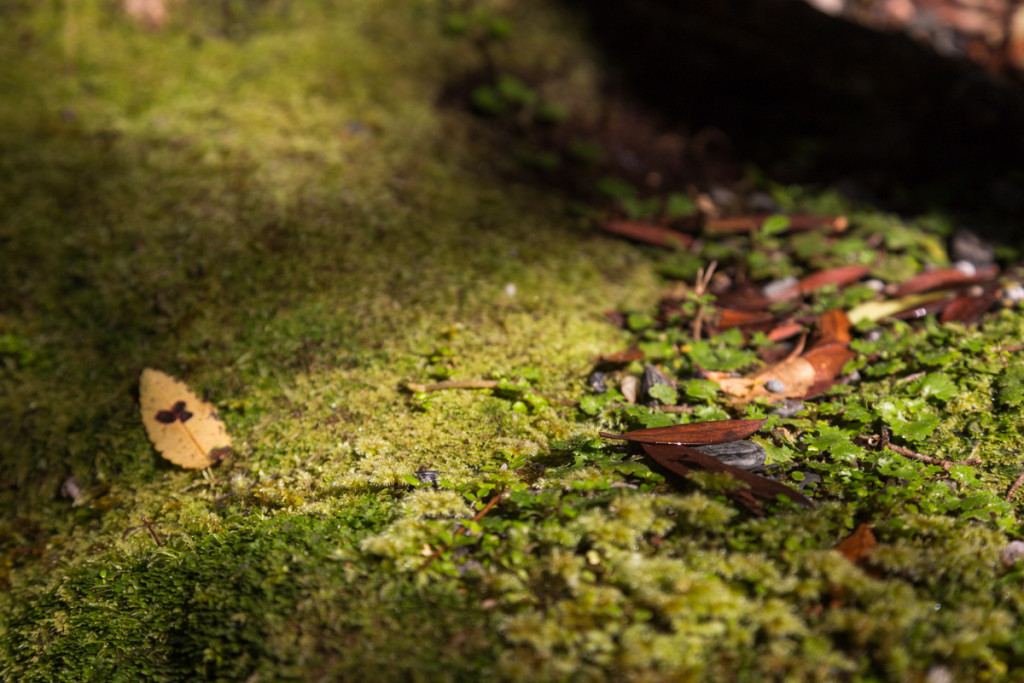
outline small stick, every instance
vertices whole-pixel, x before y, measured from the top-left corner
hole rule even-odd
[[[429,384],[406,383],[407,390],[416,393],[427,393],[435,391],[450,389],[495,389],[500,386],[500,382],[496,380],[450,380]]]
[[[1024,482],[1024,473],[1022,473],[1015,481],[1011,486],[1005,498],[1008,503],[1012,497],[1019,487],[1020,488]]]
[[[162,543],[159,537],[155,531],[153,527],[152,523],[146,515],[142,515],[141,519],[144,524],[151,534],[158,547],[162,547]]]
[[[905,447],[890,443],[889,428],[883,425],[881,435],[861,436],[860,438],[869,444],[876,443],[879,449],[888,449],[903,456],[921,461],[927,464],[937,465],[948,471],[950,467],[957,465],[980,465],[983,461],[979,458],[970,458],[958,461],[952,461],[940,459],[918,453]]]
[[[478,513],[472,520],[474,523],[480,521],[490,510],[494,508],[505,494],[504,489],[489,500],[489,501]],[[439,546],[431,555],[416,571],[421,572],[428,568],[437,558],[447,550],[447,546]],[[454,532],[456,536],[465,534],[468,530],[466,526],[462,525]]]
[[[694,292],[698,298],[703,296],[706,292],[709,286],[717,265],[717,261],[711,261],[706,268],[702,268],[698,270],[694,288]],[[705,313],[706,312],[704,306],[698,304],[697,312],[693,322],[692,335],[694,340],[700,339]]]

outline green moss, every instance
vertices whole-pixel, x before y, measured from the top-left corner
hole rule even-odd
[[[979,326],[889,324],[876,342],[856,341],[864,380],[759,433],[783,482],[811,481],[818,506],[809,512],[777,504],[767,518],[749,518],[722,494],[733,482],[706,474],[672,487],[640,455],[597,438],[597,431],[743,416],[705,381],[689,379],[695,366],[741,370],[756,365],[748,341],[734,331],[693,344],[686,330],[663,329],[654,309],[660,273],[691,274],[708,258],[743,259],[749,240],[707,241],[702,254],[655,255],[595,236],[552,194],[503,179],[508,142],[464,110],[437,106],[449,86],[490,60],[500,68],[490,85],[508,115],[532,111],[547,125],[600,110],[598,80],[574,19],[543,3],[467,7],[458,17],[423,3],[171,3],[171,22],[160,32],[141,31],[110,2],[10,6],[0,27],[3,99],[0,103],[0,277],[0,407],[0,678],[15,680],[524,678],[752,679],[919,678],[935,662],[964,679],[997,678],[1024,664],[1020,568],[1002,565],[998,553],[1019,532],[1018,505],[1001,499],[1021,468],[1016,353],[1003,347],[1024,335],[1024,314],[1005,310]],[[217,405],[236,442],[231,458],[203,476],[163,462],[146,440],[137,415],[135,382],[149,365],[177,374]],[[891,255],[875,269],[904,279],[917,264],[947,261],[932,231],[864,211],[843,240],[798,237],[792,257],[751,264],[766,277],[853,261],[879,231]],[[681,416],[623,403],[619,391],[588,395],[584,380],[594,355],[625,347],[633,339],[671,375],[694,412]],[[635,215],[686,213],[686,197],[636,198],[633,186],[608,176],[599,186]],[[895,441],[940,459],[982,458],[982,467],[927,465],[855,442],[887,425]],[[871,522],[881,543],[865,567],[830,550],[862,521]],[[499,379],[498,389],[410,395],[402,386],[439,379]],[[774,186],[783,206],[844,210],[836,196]],[[614,329],[602,316],[610,306],[630,311],[632,334]],[[821,295],[816,306],[853,305],[866,292]],[[600,163],[599,144],[583,139],[573,150],[578,160]],[[57,494],[69,475],[81,491],[75,502]],[[437,489],[414,478],[425,469],[439,472]],[[790,238],[763,233],[754,240],[764,248]],[[500,502],[478,521],[471,519],[500,492]],[[547,397],[584,400],[579,411]]]

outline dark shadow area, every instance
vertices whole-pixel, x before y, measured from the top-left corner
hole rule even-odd
[[[670,121],[678,121],[693,130],[708,127],[719,129],[732,141],[737,158],[752,160],[778,181],[824,183],[851,179],[867,200],[897,211],[945,210],[1002,220],[1024,215],[1024,194],[1020,160],[1024,151],[1024,93],[1021,84],[998,79],[968,61],[948,59],[901,34],[882,34],[820,13],[799,0],[719,0],[679,2],[661,0],[563,0],[584,17],[619,86]]]

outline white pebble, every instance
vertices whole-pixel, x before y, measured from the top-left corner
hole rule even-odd
[[[974,277],[977,273],[977,269],[973,263],[965,260],[960,260],[953,263],[953,268],[969,277]]]
[[[636,403],[640,388],[640,380],[637,376],[629,375],[622,379],[620,386],[620,391],[628,403],[632,404]]]
[[[1014,540],[1005,546],[1000,555],[1000,559],[1005,566],[1010,566],[1014,564],[1024,556],[1024,541]]]

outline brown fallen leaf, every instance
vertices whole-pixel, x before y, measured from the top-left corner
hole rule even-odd
[[[745,470],[726,464],[711,456],[684,445],[674,444],[655,444],[645,443],[641,445],[649,456],[662,466],[683,476],[689,475],[692,466],[708,471],[726,473],[749,487],[749,492],[762,499],[773,500],[779,495],[786,496],[798,504],[806,508],[813,507],[813,502],[795,490],[785,485]]]
[[[719,234],[726,233],[731,234],[756,232],[772,214],[752,214],[713,219],[708,219],[705,223],[705,231]],[[845,216],[827,215],[792,214],[788,216],[790,222],[786,232],[797,232],[821,229],[837,232],[842,232],[848,227],[849,221]]]
[[[805,326],[795,321],[790,321],[781,324],[770,331],[766,335],[769,340],[776,342],[791,338],[803,332]]]
[[[846,344],[834,342],[813,348],[800,356],[787,359],[750,377],[730,377],[728,373],[705,371],[705,377],[717,383],[723,392],[736,403],[746,403],[761,397],[773,403],[789,398],[803,399],[817,394],[833,385],[845,364],[856,355]]]
[[[715,327],[719,329],[727,329],[737,327],[745,328],[754,327],[760,327],[763,325],[770,325],[774,322],[775,318],[772,314],[764,311],[749,311],[726,308],[719,308],[714,320]]]
[[[674,249],[689,247],[693,242],[693,237],[656,224],[638,221],[612,220],[600,224],[601,229],[605,232],[610,234],[646,244],[663,248]]]
[[[893,292],[893,296],[900,297],[935,290],[987,282],[998,276],[1000,270],[998,265],[993,264],[972,275],[954,268],[937,269],[920,273],[901,285]]]
[[[841,288],[860,280],[870,271],[870,267],[861,265],[845,265],[813,273],[803,278],[791,286],[773,293],[770,298],[775,302],[788,301],[830,285],[834,285]]]
[[[851,323],[845,312],[840,309],[833,309],[819,316],[817,325],[818,337],[813,346],[823,345],[832,342],[839,342],[847,345],[852,339],[850,331]]]
[[[634,346],[627,349],[612,353],[599,356],[594,360],[599,364],[615,365],[626,364],[636,360],[642,359],[645,355],[643,351]]]
[[[222,459],[232,443],[231,438],[212,405],[199,399],[184,383],[160,371],[147,368],[143,370],[140,381],[140,402],[141,416],[149,438],[164,458],[182,467],[203,469]]]
[[[978,321],[984,313],[988,311],[997,301],[997,295],[991,291],[987,291],[978,296],[960,296],[948,303],[941,313],[939,318],[940,322],[956,321],[970,324]]]
[[[738,420],[722,420],[637,430],[621,434],[599,433],[604,438],[617,439],[646,444],[695,445],[704,445],[743,440],[756,432],[765,423],[766,419],[754,420],[740,419]]]
[[[835,285],[840,288],[847,286],[861,279],[870,272],[870,266],[862,265],[845,265],[817,272],[802,278],[797,285],[802,293],[807,293],[815,291],[829,285]]]
[[[862,567],[878,544],[870,525],[866,523],[861,523],[852,534],[838,544],[834,549],[842,554],[852,563]]]

